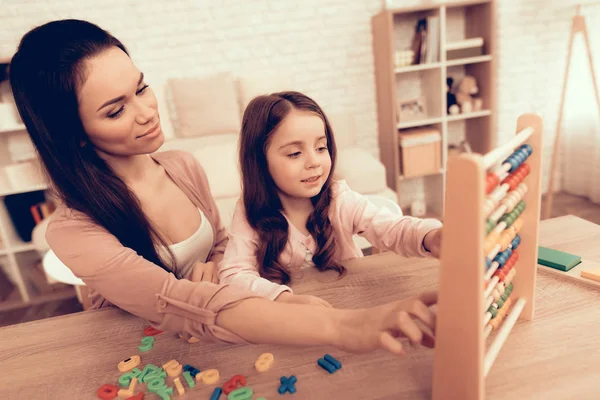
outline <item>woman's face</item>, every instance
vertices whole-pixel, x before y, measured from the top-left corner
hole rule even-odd
[[[79,113],[89,140],[99,154],[103,153],[114,157],[153,153],[163,144],[164,138],[160,123],[157,101],[153,92],[144,81],[144,76],[136,67],[128,55],[115,46],[84,62],[85,80],[78,90]]]

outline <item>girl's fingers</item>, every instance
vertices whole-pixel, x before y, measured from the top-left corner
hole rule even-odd
[[[430,292],[426,292],[422,293],[419,297],[419,300],[423,302],[426,306],[430,306],[437,303],[438,299],[438,292],[436,291],[428,291]]]
[[[406,354],[400,341],[392,336],[389,332],[382,332],[379,338],[379,343],[382,348],[387,350],[392,353],[398,355],[404,355]]]
[[[434,348],[435,346],[435,338],[431,335],[426,332],[424,332],[423,336],[422,345],[429,348]]]
[[[400,332],[404,336],[405,336],[410,340],[412,344],[421,344],[423,337],[423,333],[421,329],[407,312],[401,312],[397,314],[396,321],[396,330]]]
[[[432,332],[435,331],[436,323],[436,314],[428,307],[420,301],[415,301],[412,305],[409,313],[418,318],[423,324],[429,328]]]

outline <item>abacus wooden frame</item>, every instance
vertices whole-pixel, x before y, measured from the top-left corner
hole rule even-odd
[[[541,199],[541,162],[543,123],[539,115],[525,114],[519,117],[517,123],[517,136],[525,137],[525,141],[515,138],[484,156],[477,154],[463,154],[448,159],[445,211],[441,257],[441,272],[437,314],[436,343],[433,378],[433,400],[456,399],[467,400],[484,398],[485,377],[490,369],[517,319],[532,320],[534,313],[534,297],[536,277]],[[485,231],[483,209],[485,194],[485,178],[488,166],[501,161],[522,143],[531,144],[533,151],[526,161],[531,166],[531,171],[524,181],[529,188],[523,199],[527,206],[521,215],[525,223],[520,231],[519,260],[515,266],[517,273],[513,279],[514,289],[512,293],[513,306],[495,335],[489,337],[494,339],[486,352],[484,332],[484,282],[485,260],[484,247]]]

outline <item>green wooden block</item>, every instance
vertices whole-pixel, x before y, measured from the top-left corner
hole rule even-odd
[[[550,267],[566,272],[581,263],[581,257],[568,253],[544,247],[540,246],[538,248],[538,263],[542,265]]]
[[[183,374],[183,376],[190,388],[194,388],[195,387],[195,383],[189,371],[185,371]]]

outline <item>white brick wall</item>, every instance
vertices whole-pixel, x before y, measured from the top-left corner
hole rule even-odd
[[[499,112],[498,127],[503,139],[514,132],[516,117],[523,112],[532,112],[540,114],[544,120],[544,164],[545,168],[544,191],[546,190],[550,164],[551,152],[557,124],[561,93],[566,65],[567,50],[572,18],[577,1],[571,0],[500,0],[498,4],[497,14],[498,20],[498,104]],[[600,6],[590,6],[582,8],[582,14],[585,15],[592,49],[592,55],[595,59],[595,75],[600,76]],[[568,135],[569,127],[563,126],[562,136]],[[590,82],[589,75],[580,77]],[[565,104],[566,108],[576,106]]]
[[[356,115],[359,140],[363,141],[363,147],[377,154],[377,127],[370,17],[379,11],[382,2],[374,0],[307,0],[301,1],[265,0],[151,0],[119,1],[33,0],[26,3],[19,0],[4,0],[0,5],[0,57],[12,54],[21,35],[35,25],[57,18],[82,18],[97,23],[111,32],[125,43],[139,67],[145,72],[160,96],[167,77],[210,74],[214,72],[228,70],[238,74],[271,74],[281,70],[293,76],[297,89],[306,92],[320,102],[327,112],[349,111]],[[576,0],[497,0],[498,58],[498,126],[500,139],[504,140],[514,133],[516,117],[523,112],[536,112],[544,117],[547,149],[544,160],[549,167],[550,149],[554,135],[564,70],[570,20]],[[600,77],[600,6],[583,8],[588,22],[594,53],[597,57],[596,72]],[[401,0],[401,4],[420,3],[420,0]]]
[[[376,155],[378,151],[373,59],[371,41],[370,17],[381,8],[377,1],[319,0],[290,1],[274,0],[181,0],[89,1],[59,0],[49,1],[33,0],[25,4],[19,0],[0,0],[0,56],[10,56],[14,51],[21,36],[32,27],[53,19],[76,18],[89,20],[110,31],[126,45],[139,68],[144,72],[159,95],[164,94],[164,83],[168,77],[211,74],[215,72],[230,71],[239,76],[262,74],[266,76],[281,71],[294,77],[295,88],[313,96],[328,113],[346,111],[355,114],[360,141]],[[162,114],[166,113],[166,104],[162,104]],[[170,127],[165,125],[165,132],[170,135]]]

